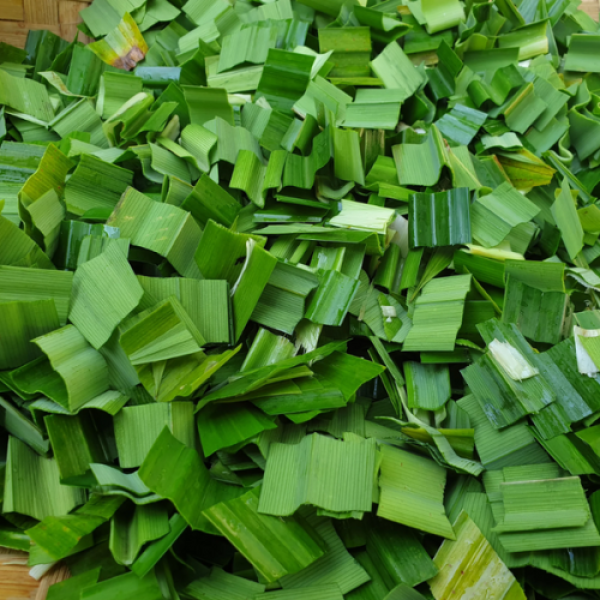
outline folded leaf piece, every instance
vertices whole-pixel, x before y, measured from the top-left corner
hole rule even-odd
[[[225,343],[229,341],[229,290],[227,282],[223,280],[201,280],[186,278],[163,278],[138,276],[138,280],[144,290],[144,294],[139,305],[139,309],[151,308],[172,296],[178,300],[207,343]],[[203,239],[208,236],[205,229]],[[199,248],[205,249],[201,244]]]
[[[540,209],[508,183],[503,183],[490,194],[479,198],[471,205],[471,223],[473,236],[477,242],[487,247],[492,247],[497,245],[519,224],[528,222],[538,214]]]
[[[426,581],[438,573],[436,566],[422,544],[417,533],[414,529],[381,519],[372,518],[368,526],[366,550],[376,572],[382,583],[387,589],[391,589],[400,584],[415,586]]]
[[[450,398],[451,393],[450,382],[450,374],[447,366],[443,365],[433,365],[423,364],[416,362],[408,361],[404,363],[404,372],[407,384],[408,400],[408,404],[409,408],[416,408],[428,410],[438,410],[442,408]]]
[[[159,305],[131,318],[133,322],[121,335],[120,340],[121,346],[134,366],[186,356],[200,351],[200,346],[204,343],[204,339],[189,316],[176,298],[172,297]]]
[[[372,486],[375,464],[375,447],[371,440],[357,441],[338,441],[314,433],[297,445],[271,444],[258,510],[262,513],[281,516],[292,515],[302,504],[309,504],[328,511],[328,513],[354,513],[369,512],[372,502]]]
[[[583,247],[583,229],[577,214],[576,207],[571,193],[571,189],[567,178],[564,178],[561,185],[561,190],[551,208],[551,212],[562,235],[562,238],[570,258],[574,260]]]
[[[455,534],[446,515],[443,503],[446,471],[431,460],[390,446],[382,446],[380,450],[382,454],[379,480],[380,494],[377,516],[450,539],[455,539]]]
[[[472,425],[475,429],[475,444],[481,461],[487,470],[497,469],[507,466],[545,462],[549,460],[548,456],[537,442],[525,423],[517,423],[509,427],[499,430],[492,426],[480,405],[473,396],[469,395],[458,401],[458,405],[468,413]]]
[[[98,349],[106,343],[119,323],[135,309],[143,295],[143,291],[124,254],[128,249],[128,244],[118,242],[108,246],[105,252],[80,266],[74,275],[72,296],[69,318],[94,348]]]
[[[447,159],[444,141],[440,132],[434,124],[424,137],[422,143],[415,144],[407,143],[393,146],[392,150],[398,173],[398,178],[400,185],[415,185],[428,186],[435,185],[440,178],[443,166],[447,164]]]
[[[120,228],[121,237],[130,238],[132,244],[155,252],[166,258],[182,276],[198,278],[198,271],[193,257],[201,236],[200,228],[189,213],[175,206],[155,202],[143,194],[129,187],[107,221],[108,225]],[[159,227],[158,223],[163,224],[168,223],[167,228]]]
[[[220,482],[212,478],[195,450],[178,441],[166,426],[152,446],[138,472],[141,480],[150,490],[162,497],[171,500],[180,514],[193,529],[213,532],[202,511],[217,503],[238,497],[243,490]]]
[[[127,188],[132,183],[133,173],[128,170],[106,162],[92,155],[84,154],[81,158],[79,164],[68,181],[65,190],[65,199],[69,212],[79,216],[84,215],[88,210],[101,209],[112,211]],[[103,181],[102,185],[98,187],[98,181]]]
[[[464,306],[464,300],[470,288],[471,282],[471,275],[459,275],[452,277],[437,278],[426,284],[416,302],[412,328],[408,333],[403,346],[403,351],[453,351],[455,344],[456,336],[461,325]]]
[[[103,523],[109,520],[124,501],[122,497],[95,497],[79,508],[72,514],[60,516],[48,516],[35,526],[27,530],[29,538],[53,560],[59,560],[68,556],[76,549],[81,541]]]
[[[322,542],[315,541],[315,534],[311,534],[299,521],[291,517],[285,519],[258,513],[260,488],[256,488],[237,498],[217,504],[207,509],[203,513],[213,526],[234,545],[243,556],[253,565],[266,582],[274,582],[287,575],[299,572],[323,556]],[[289,594],[298,594],[295,590]]]
[[[461,512],[453,527],[457,536],[455,541],[445,540],[433,559],[440,572],[428,582],[435,600],[449,600],[457,596],[462,597],[472,593],[477,597],[485,597],[491,600],[525,600],[526,596],[515,577],[498,556],[483,534],[465,512]]]
[[[447,192],[440,192],[431,194],[419,193],[412,195],[409,202],[409,245],[411,249],[423,246],[430,247],[457,245],[471,242],[471,226],[469,214],[469,190],[465,188],[456,188]]]
[[[119,463],[122,468],[128,468],[140,466],[156,440],[166,425],[175,438],[189,447],[193,449],[195,436],[193,420],[193,406],[186,402],[173,402],[171,403],[155,403],[139,406],[127,406],[115,416],[114,423],[115,439],[119,456]]]
[[[206,598],[227,597],[233,600],[254,600],[257,595],[262,594],[265,590],[265,585],[228,573],[217,567],[213,567],[209,575],[195,580],[186,586],[184,590],[185,594],[192,598]]]
[[[16,512],[42,521],[45,517],[67,515],[74,507],[85,502],[85,493],[83,489],[60,485],[58,466],[55,460],[41,457],[25,444],[15,437],[9,436],[8,450],[4,486],[3,512],[9,513]]]
[[[47,356],[53,369],[60,378],[60,383],[51,385],[57,385],[56,392],[51,398],[71,411],[75,411],[90,400],[109,389],[108,374],[108,367],[103,357],[92,347],[88,343],[83,336],[74,325],[69,325],[37,338],[33,341]]]
[[[21,366],[41,355],[39,348],[29,340],[51,332],[60,326],[55,304],[53,299],[42,300],[7,302],[0,302],[0,337],[2,341],[0,348],[0,369],[10,369]]]
[[[246,326],[277,263],[277,259],[257,244],[254,239],[249,239],[246,243],[246,259],[238,278],[231,289],[234,317],[234,340],[238,340]]]
[[[325,555],[298,573],[285,576],[279,581],[285,590],[294,590],[298,593],[302,593],[307,587],[319,586],[325,588],[335,584],[344,595],[367,582],[369,575],[347,550],[333,525],[331,520],[321,517],[314,513],[308,514],[305,508],[301,513],[307,522],[324,541],[326,548]]]
[[[590,509],[579,477],[546,480],[514,482],[500,484],[504,509],[504,514],[503,518],[496,527],[497,532],[529,531],[574,527],[582,527],[590,519]]]
[[[108,64],[114,67],[130,70],[134,68],[138,62],[142,60],[148,51],[148,46],[141,33],[136,22],[129,13],[125,13],[122,19],[115,29],[108,33],[108,35],[102,40],[89,44],[89,49],[98,55],[98,57]]]
[[[600,50],[600,36],[587,34],[578,33],[570,37],[569,49],[565,57],[565,70],[581,72],[589,72],[600,73],[600,62],[598,59],[598,54]]]
[[[274,48],[270,48],[268,53],[263,72],[257,90],[258,95],[266,98],[271,107],[282,112],[290,112],[295,102],[303,95],[310,80],[311,70],[314,57],[307,55]]]
[[[424,78],[421,73],[417,70],[403,51],[399,44],[391,41],[375,59],[371,61],[371,67],[373,71],[381,80],[387,89],[394,89],[401,90],[402,95],[399,99],[403,101],[413,95],[420,85],[424,83]]]
[[[213,403],[204,408],[197,417],[199,434],[203,452],[206,457],[221,449],[228,448],[249,440],[263,431],[274,429],[278,426],[274,422],[273,417],[269,417],[253,406],[245,403],[233,404],[219,404]]]

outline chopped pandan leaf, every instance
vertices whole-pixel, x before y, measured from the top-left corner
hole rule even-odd
[[[539,208],[525,198],[513,187],[505,182],[490,194],[477,199],[471,207],[471,219],[472,233],[475,240],[486,247],[492,247],[497,245],[519,224],[528,222],[539,213]]]
[[[315,434],[305,438],[301,443],[293,446],[285,444],[271,444],[258,510],[262,513],[283,516],[293,515],[302,504],[309,504],[328,511],[328,514],[343,513],[357,514],[369,511],[372,501],[373,482],[375,463],[375,446],[369,441],[337,441]]]
[[[125,13],[117,27],[108,33],[104,39],[94,42],[89,45],[90,50],[97,54],[99,58],[111,66],[128,70],[133,69],[144,57],[148,51],[148,46],[141,33],[135,21],[129,13]]]
[[[85,493],[83,489],[65,486],[60,484],[58,467],[55,459],[41,457],[25,444],[15,437],[9,436],[3,506],[4,511],[18,513],[42,520],[47,517],[66,515],[77,506],[85,502]],[[31,485],[36,485],[37,493],[31,493]]]
[[[193,598],[206,596],[208,595],[213,596],[216,594],[229,596],[235,594],[237,598],[244,599],[252,599],[261,594],[265,591],[265,585],[228,573],[217,567],[213,567],[209,575],[194,580],[185,587],[184,593]]]
[[[131,325],[121,334],[120,343],[133,365],[141,365],[185,356],[199,352],[205,341],[186,311],[175,298],[173,297],[130,319]]]
[[[108,340],[117,326],[130,312],[136,308],[142,296],[143,291],[123,252],[128,250],[128,246],[123,247],[119,244],[112,244],[99,256],[85,263],[78,268],[73,279],[73,288],[69,318],[72,323],[76,325],[87,340],[96,348],[103,346]]]
[[[400,525],[381,519],[376,519],[372,517],[368,524],[366,550],[369,558],[382,583],[388,590],[400,584],[415,586],[429,579],[437,574],[438,569],[423,546],[419,537],[414,529]]]
[[[498,556],[485,537],[466,512],[461,512],[454,525],[457,537],[455,541],[445,540],[433,559],[440,572],[428,582],[435,600],[451,598],[456,594],[463,595],[469,591],[492,598],[511,598],[524,600],[526,596],[515,577]]]
[[[409,202],[409,244],[411,249],[422,246],[431,247],[457,245],[471,242],[471,225],[469,215],[469,197],[468,190],[464,188],[457,188],[449,192],[444,192],[436,194],[413,194]]]
[[[367,582],[369,575],[366,571],[354,558],[348,551],[335,529],[332,521],[313,512],[309,515],[305,508],[301,513],[308,523],[323,540],[326,547],[325,555],[298,573],[285,576],[279,581],[285,590],[294,590],[298,592],[307,587],[318,586],[327,587],[331,585],[339,586],[340,591],[345,594]],[[357,521],[339,521],[336,523],[357,523]]]
[[[108,225],[120,228],[121,237],[126,237],[130,239],[132,244],[155,252],[166,258],[181,275],[188,277],[197,277],[197,268],[192,256],[198,244],[201,232],[199,227],[191,215],[178,207],[154,202],[148,197],[132,188],[128,188],[107,221]],[[167,223],[167,230],[157,235],[158,223]]]
[[[136,506],[132,514],[122,509],[117,512],[111,521],[109,547],[117,564],[131,565],[139,554],[141,547],[147,543],[162,537],[169,532],[169,526],[167,510],[163,505],[157,504]]]
[[[301,520],[291,517],[284,519],[258,513],[258,507],[260,488],[255,488],[236,498],[218,503],[204,510],[203,513],[211,524],[234,545],[255,568],[260,575],[266,582],[273,582],[286,575],[297,573],[324,555],[323,543],[315,532],[311,531]]]
[[[36,361],[38,368],[32,372],[29,368],[23,375],[23,385],[26,381],[31,392],[42,392],[72,412],[109,389],[108,368],[105,360],[86,340],[74,325],[68,325],[34,339],[35,343],[49,359],[48,363]],[[28,379],[27,371],[30,378],[33,374],[35,379]]]
[[[125,407],[114,419],[115,439],[120,459],[120,463],[123,468],[137,467],[141,465],[144,459],[163,429],[167,425],[175,438],[191,448],[194,447],[194,427],[192,419],[193,408],[189,403],[181,402],[174,402],[162,404],[153,403],[145,405]]]
[[[203,511],[216,504],[238,497],[244,491],[239,488],[222,483],[212,477],[195,450],[178,441],[166,426],[157,438],[144,459],[138,473],[141,480],[150,490],[163,498],[171,500],[188,524],[194,529],[213,532],[212,522]]]
[[[207,343],[225,343],[229,341],[229,317],[228,286],[225,280],[200,280],[187,278],[163,278],[138,276],[138,280],[144,292],[138,309],[145,309],[150,308],[172,296],[176,297]],[[208,235],[206,229],[202,239]]]
[[[87,600],[101,600],[108,597],[129,596],[135,596],[149,600],[160,600],[162,594],[160,585],[154,572],[149,574],[143,578],[138,577],[135,573],[130,572],[112,578],[97,584],[91,587],[83,589],[81,593],[81,598]]]
[[[407,351],[450,351],[454,349],[457,334],[461,324],[465,298],[471,284],[471,278],[469,274],[460,276],[434,279],[426,285],[416,301],[412,328],[405,339],[403,349]]]
[[[451,539],[455,539],[455,534],[445,514],[443,503],[443,492],[446,474],[444,469],[429,459],[417,456],[400,449],[385,446],[381,448],[382,456],[379,479],[380,495],[377,516]],[[418,485],[419,480],[429,482],[424,486]]]
[[[97,497],[80,507],[72,514],[61,516],[47,516],[38,524],[26,531],[33,542],[53,560],[59,560],[71,554],[78,546],[83,539],[104,523],[108,521],[124,502],[124,498],[108,497]]]

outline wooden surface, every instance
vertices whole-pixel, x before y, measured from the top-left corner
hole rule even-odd
[[[0,0],[0,40],[20,47],[24,46],[28,29],[49,29],[69,41],[73,39],[77,30],[76,26],[79,21],[78,12],[90,2],[75,0]],[[0,600],[45,600],[48,587],[53,583],[69,578],[68,570],[60,566],[52,570],[39,582],[28,576],[29,569],[26,565],[27,554],[0,549]],[[582,0],[581,8],[595,19],[599,18],[599,0]]]
[[[19,47],[24,47],[28,30],[33,29],[48,29],[70,41],[74,38],[77,31],[77,25],[81,20],[78,14],[81,9],[89,5],[88,1],[70,0],[0,0],[0,40]]]
[[[53,584],[67,579],[70,575],[66,567],[58,565],[51,570],[38,582],[29,576],[29,567],[26,566],[28,555],[23,552],[0,549],[0,600],[45,600],[49,586]]]
[[[582,5],[580,6],[581,10],[586,12],[596,20],[599,20],[600,6],[599,0],[582,0]]]

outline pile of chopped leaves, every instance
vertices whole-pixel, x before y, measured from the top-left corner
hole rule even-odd
[[[60,561],[73,577],[50,588],[48,600],[365,600],[599,598],[600,583],[600,205],[600,29],[572,0],[392,0],[346,3],[342,0],[127,0],[96,0],[81,12],[81,30],[96,41],[67,43],[49,31],[30,31],[25,51],[0,43],[0,546],[28,552],[32,576],[40,577]]]

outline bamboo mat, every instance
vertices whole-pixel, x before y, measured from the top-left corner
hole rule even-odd
[[[76,26],[79,21],[78,11],[89,5],[89,2],[74,0],[0,0],[0,40],[20,47],[24,47],[28,29],[48,29],[68,40],[72,40],[77,32]],[[58,567],[49,572],[39,583],[27,575],[30,568],[26,567],[27,554],[18,552],[0,549],[0,600],[45,600],[48,588],[52,584],[63,580],[69,577],[69,571],[64,567]],[[600,9],[599,0],[582,0],[581,8],[591,16],[598,21]]]
[[[90,2],[74,0],[0,0],[0,40],[19,47],[24,47],[28,30],[33,29],[48,29],[70,41],[74,38],[77,31],[77,25],[81,20],[78,14],[80,10],[88,6]]]

